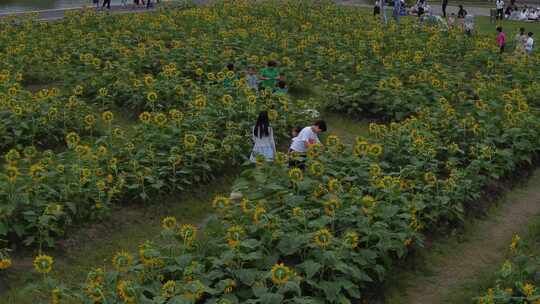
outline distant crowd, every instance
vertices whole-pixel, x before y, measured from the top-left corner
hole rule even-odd
[[[133,8],[139,8],[143,7],[150,8],[154,5],[152,0],[133,0]],[[93,5],[97,8],[95,9],[105,8],[110,9],[111,7],[111,0],[92,0]],[[121,0],[121,5],[126,8],[129,4],[128,5],[128,0]],[[159,3],[160,0],[156,0],[156,3]]]

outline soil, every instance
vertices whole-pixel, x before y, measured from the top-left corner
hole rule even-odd
[[[459,244],[449,252],[444,254],[444,258],[436,265],[430,266],[429,275],[415,277],[414,282],[408,282],[410,288],[405,291],[405,296],[400,303],[429,304],[443,303],[446,296],[465,281],[473,279],[477,274],[488,267],[500,264],[504,258],[508,247],[514,234],[522,234],[526,232],[527,225],[533,217],[540,214],[540,169],[537,169],[527,184],[514,190],[505,197],[504,203],[499,206],[496,214],[478,222],[473,231],[465,242]]]

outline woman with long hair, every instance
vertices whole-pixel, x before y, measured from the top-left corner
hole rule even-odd
[[[259,113],[259,115],[256,123],[252,130],[252,139],[254,144],[250,158],[251,162],[255,163],[257,156],[263,156],[266,161],[272,161],[276,154],[276,149],[274,137],[273,130],[269,122],[268,113],[265,111]]]

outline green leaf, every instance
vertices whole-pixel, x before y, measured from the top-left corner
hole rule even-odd
[[[298,266],[304,270],[305,274],[307,279],[310,279],[321,269],[322,265],[312,260],[307,260]]]
[[[326,281],[323,281],[319,283],[320,288],[324,291],[326,298],[329,302],[335,302],[338,298],[338,296],[340,292],[341,286],[339,283]]]
[[[239,269],[234,272],[234,274],[238,279],[241,282],[246,285],[251,286],[252,286],[256,278],[257,272],[255,269]]]
[[[265,293],[261,298],[260,296],[261,304],[281,304],[284,297],[280,294],[270,293]]]

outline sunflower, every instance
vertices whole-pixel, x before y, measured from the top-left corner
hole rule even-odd
[[[139,119],[141,122],[146,124],[149,123],[152,118],[152,114],[148,112],[144,111],[146,112],[143,112],[139,115]]]
[[[104,268],[95,268],[97,269],[90,271],[87,275],[87,279],[86,277],[87,284],[102,284],[105,280],[105,273],[103,269]]]
[[[381,175],[382,171],[379,165],[377,164],[371,164],[369,169],[371,177],[376,177]]]
[[[339,200],[337,199],[330,199],[332,200],[325,201],[324,204],[324,210],[325,214],[332,217],[336,215],[335,214],[336,210],[340,208],[341,204]]]
[[[13,166],[7,166],[5,175],[6,173],[7,178],[10,183],[14,183],[20,174],[20,172],[17,167]]]
[[[374,145],[370,145],[369,149],[369,153],[374,156],[377,157],[381,155],[383,151],[383,149],[382,145],[378,144],[372,144]]]
[[[162,127],[164,127],[166,125],[167,121],[167,117],[166,115],[162,113],[159,113],[154,116],[154,123],[159,126]]]
[[[303,173],[301,169],[297,168],[292,168],[288,171],[288,175],[291,180],[296,182],[304,180],[303,179]]]
[[[227,232],[226,236],[227,242],[230,247],[234,248],[238,246],[241,240],[241,239],[245,233],[244,229],[240,226],[235,225],[227,229]]]
[[[254,95],[249,95],[247,98],[248,103],[253,106],[256,105],[257,101],[257,97]]]
[[[183,224],[180,229],[179,232],[180,237],[184,240],[184,242],[189,244],[195,240],[196,238],[197,233],[197,229],[194,225],[188,224]]]
[[[361,141],[357,141],[354,147],[354,148],[353,152],[355,156],[360,157],[367,155],[370,146],[368,142],[363,140]]]
[[[342,188],[339,180],[334,178],[330,178],[328,181],[328,191],[333,193],[338,192],[340,192]]]
[[[278,263],[273,266],[271,270],[271,279],[273,283],[277,285],[281,285],[286,283],[290,280],[289,279],[291,272],[290,268],[286,266],[282,263]]]
[[[33,180],[38,181],[39,181],[43,180],[46,176],[46,169],[40,164],[35,164],[31,166],[29,170],[29,174]]]
[[[280,152],[278,152],[276,153],[275,162],[278,164],[283,165],[287,163],[288,161],[288,155],[284,153]]]
[[[136,303],[136,290],[134,285],[131,281],[127,280],[122,280],[118,283],[117,288],[117,290],[119,298],[126,303]]]
[[[198,68],[195,70],[195,74],[200,77],[201,76],[205,73],[204,72],[202,68]]]
[[[357,248],[358,247],[359,237],[357,233],[353,231],[350,231],[346,233],[343,240],[346,247],[353,249]]]
[[[223,105],[226,107],[230,107],[232,105],[233,101],[233,97],[231,95],[225,94],[227,95],[223,95],[221,100]]]
[[[79,96],[83,94],[84,90],[83,86],[79,85],[77,85],[73,90],[73,94]]]
[[[278,117],[278,113],[275,109],[272,109],[268,110],[268,117],[271,121],[275,121]]]
[[[261,220],[266,213],[266,209],[263,207],[259,207],[261,206],[257,207],[256,207],[252,217],[255,224],[259,224]]]
[[[89,127],[94,125],[96,121],[96,119],[94,115],[89,114],[84,117],[84,122],[88,127],[89,125]]]
[[[216,79],[216,77],[215,73],[211,72],[210,71],[207,75],[208,80],[213,81],[217,80]]]
[[[167,217],[165,217],[162,221],[162,228],[165,230],[172,230],[176,228],[177,222],[176,218],[171,216]]]
[[[157,101],[158,96],[156,92],[152,91],[148,93],[147,96],[146,95],[148,101],[152,103],[156,101]]]
[[[176,282],[172,280],[168,280],[167,282],[163,284],[161,288],[162,290],[162,295],[163,297],[168,299],[173,297],[176,294],[177,290],[176,286]]]
[[[144,83],[148,86],[152,86],[154,83],[155,82],[153,77],[151,76],[153,75],[146,75],[144,78]]]
[[[229,198],[224,196],[218,195],[213,200],[212,204],[213,208],[222,210],[227,209],[230,205],[230,200]]]
[[[183,120],[183,113],[176,109],[172,109],[169,111],[169,115],[172,121],[179,122]]]
[[[100,88],[98,91],[99,96],[101,97],[105,97],[108,95],[108,91],[107,88]]]
[[[126,272],[130,266],[131,266],[133,261],[133,257],[127,252],[126,251],[122,251],[117,253],[116,253],[112,259],[112,261],[113,265],[118,272]]]
[[[41,255],[36,256],[33,262],[34,268],[38,273],[45,274],[49,273],[52,269],[54,262],[53,258],[50,256],[41,254]]]
[[[318,177],[322,176],[324,173],[324,166],[321,162],[317,161],[315,161],[311,163],[309,167],[310,173]]]
[[[307,154],[308,158],[313,159],[315,159],[322,155],[324,147],[321,144],[317,143],[316,144],[310,145],[308,148]]]
[[[332,240],[332,235],[328,229],[322,229],[316,232],[315,233],[313,239],[315,243],[318,247],[323,248],[323,249],[329,246]]]
[[[17,95],[18,91],[17,87],[10,87],[8,90],[8,94],[9,96],[13,96]]]
[[[71,147],[75,147],[80,141],[80,138],[78,134],[74,132],[71,132],[67,134],[65,139],[67,144]]]
[[[330,147],[334,147],[338,146],[341,142],[338,136],[334,135],[331,135],[326,138],[325,144]]]
[[[104,122],[108,124],[110,124],[112,121],[114,117],[114,114],[110,111],[106,111],[102,113],[101,117]]]
[[[250,205],[251,204],[249,200],[247,198],[243,198],[240,202],[240,205],[242,212],[246,214],[250,213],[251,210]]]
[[[431,172],[426,172],[424,175],[424,181],[430,185],[434,185],[437,181],[437,177]]]
[[[5,257],[0,259],[0,270],[4,270],[10,268],[12,265],[12,260],[9,258]]]
[[[292,210],[292,216],[295,217],[300,217],[302,214],[302,209],[299,207],[294,207]]]
[[[197,143],[197,141],[198,141],[196,136],[192,134],[186,134],[183,141],[185,146],[190,149],[194,147]]]
[[[521,101],[519,102],[518,103],[518,111],[521,112],[528,112],[529,108],[528,104],[526,102],[522,101]]]

